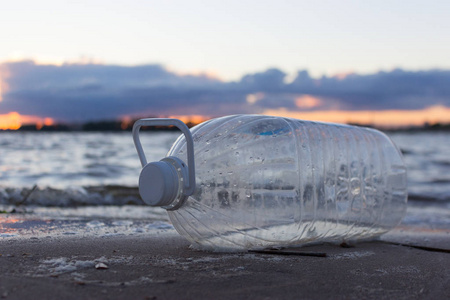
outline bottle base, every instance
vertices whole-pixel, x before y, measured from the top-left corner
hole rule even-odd
[[[345,242],[354,241],[371,240],[376,238],[389,230],[385,228],[366,226],[358,226],[350,224],[320,221],[303,222],[300,226],[297,224],[279,225],[262,228],[254,228],[225,233],[218,235],[213,235],[197,241],[189,239],[192,243],[191,247],[195,249],[219,252],[242,252],[250,250],[257,250],[280,247],[300,247],[313,244],[322,243],[330,243],[339,244]]]

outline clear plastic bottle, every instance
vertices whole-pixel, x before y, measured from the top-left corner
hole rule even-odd
[[[254,115],[236,115],[210,120],[191,129],[194,146],[195,168],[195,187],[191,196],[182,196],[183,182],[189,177],[180,165],[176,168],[180,185],[176,187],[178,204],[166,206],[170,218],[176,230],[198,248],[219,251],[237,251],[279,246],[296,246],[319,242],[339,242],[374,238],[396,226],[401,220],[406,210],[407,201],[406,170],[400,152],[386,135],[374,129],[342,125],[312,122],[285,118]],[[181,136],[174,144],[167,155],[183,162],[189,161],[186,137]],[[145,198],[145,189],[152,179],[144,174],[145,167],[140,180],[141,195]],[[155,190],[151,183],[151,190],[147,195]]]

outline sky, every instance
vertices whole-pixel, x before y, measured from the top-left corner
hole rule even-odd
[[[392,115],[405,114],[402,123],[427,122],[449,122],[450,87],[450,1],[191,1],[105,1],[101,0],[81,1],[16,1],[3,2],[0,17],[0,129],[15,119],[16,124],[26,122],[79,122],[98,119],[113,119],[146,115],[182,115],[215,116],[238,113],[259,113],[345,122],[399,123]]]

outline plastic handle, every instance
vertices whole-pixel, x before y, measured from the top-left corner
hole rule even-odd
[[[194,193],[195,185],[195,172],[194,151],[192,134],[186,124],[181,121],[177,119],[163,118],[147,118],[145,119],[140,119],[134,123],[132,132],[134,143],[138,153],[142,167],[143,167],[147,164],[147,160],[140,141],[139,136],[139,129],[143,126],[174,126],[181,130],[184,135],[186,139],[187,145],[188,169],[188,180],[185,181],[185,189],[184,194],[188,196],[192,195]]]

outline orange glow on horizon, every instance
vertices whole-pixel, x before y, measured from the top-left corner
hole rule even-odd
[[[175,118],[180,120],[185,123],[189,123],[198,124],[210,119],[209,117],[200,115],[172,115],[174,116],[169,116],[169,118]]]
[[[265,110],[262,114],[267,115],[322,122],[341,123],[345,124],[350,123],[365,125],[371,125],[384,128],[397,128],[411,126],[422,126],[425,124],[434,124],[438,123],[445,124],[450,124],[450,108],[439,105],[430,107],[420,110],[404,110],[354,111],[344,111],[336,110],[322,111],[318,110],[314,111],[290,111],[284,108]],[[12,112],[5,114],[0,114],[0,130],[17,130],[24,124],[36,124],[36,127],[39,131],[42,127],[55,125],[54,119],[28,115],[22,115],[17,112]],[[210,119],[210,116],[196,115],[171,115],[166,117],[179,119],[185,123],[198,124]],[[121,127],[123,130],[128,129],[135,118],[128,116],[121,117]],[[321,105],[316,102],[314,97],[311,97],[315,100],[302,102],[302,105]]]
[[[16,130],[20,128],[22,124],[21,121],[21,115],[16,112],[11,112],[9,113],[4,115],[0,115],[0,129],[3,130],[8,130],[8,129],[12,130]]]
[[[54,125],[54,120],[52,118],[48,118],[48,117],[44,119],[44,125],[46,126],[50,126]]]
[[[132,118],[129,116],[124,116],[121,120],[121,128],[122,130],[126,130],[130,125],[132,121]]]
[[[16,130],[20,128],[24,124],[36,124],[36,129],[40,129],[44,126],[50,126],[54,124],[54,120],[51,118],[43,118],[36,116],[22,115],[17,112],[11,112],[7,114],[0,114],[0,130]]]
[[[289,111],[285,109],[273,109],[264,111],[263,114],[268,115],[286,117],[314,121],[340,123],[352,123],[372,125],[383,127],[394,127],[417,126],[421,126],[427,123],[431,124],[442,123],[450,123],[450,108],[438,105],[439,106],[433,106],[420,110],[391,110],[369,111],[340,111],[336,110],[330,111],[320,111],[298,112]]]
[[[165,115],[161,116],[153,116],[150,118],[171,118],[178,119],[185,123],[186,124],[190,123],[196,125],[211,119],[211,117],[199,115]],[[131,127],[136,119],[139,119],[143,117],[130,116],[126,115],[120,118],[121,126],[121,130],[125,130]]]
[[[44,119],[42,122],[41,120],[37,122],[36,123],[36,127],[38,130],[42,129],[42,127],[46,126],[50,126],[54,125],[54,120],[51,118],[44,118]]]

